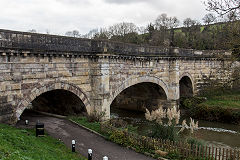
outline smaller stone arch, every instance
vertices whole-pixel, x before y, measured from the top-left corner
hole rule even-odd
[[[194,82],[192,77],[191,74],[190,74],[186,72],[182,74],[179,78],[179,88],[180,96],[181,98],[183,94],[184,95],[186,96],[188,93],[188,96],[193,96],[194,94]],[[184,90],[184,88],[189,91],[186,92],[190,92],[185,94],[183,90]],[[185,84],[186,83],[188,84]]]
[[[77,96],[78,96],[85,106],[86,109],[88,113],[88,115],[91,111],[91,107],[90,102],[87,97],[81,89],[73,84],[69,83],[61,82],[57,82],[55,83],[50,83],[44,86],[37,88],[36,87],[31,90],[30,92],[31,93],[25,96],[25,97],[21,99],[17,106],[17,108],[15,114],[16,118],[19,119],[19,118],[25,109],[28,108],[29,104],[37,97],[42,94],[46,92],[54,90],[61,89],[69,91],[73,93]]]
[[[163,88],[163,89],[166,94],[168,100],[168,87],[165,82],[164,82],[160,79],[158,77],[148,76],[143,76],[145,77],[130,78],[124,81],[116,91],[114,91],[109,101],[109,104],[110,106],[113,101],[121,92],[129,87],[139,83],[148,82],[154,83],[159,85],[159,86]]]
[[[190,73],[186,72],[184,72],[184,73],[180,75],[179,80],[179,81],[184,77],[186,76],[191,80],[192,84],[194,84],[194,80]],[[193,86],[194,86],[195,85],[193,85]]]

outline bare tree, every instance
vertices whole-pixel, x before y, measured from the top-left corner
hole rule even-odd
[[[143,26],[139,27],[138,28],[138,32],[141,34],[143,34],[147,33],[147,28]]]
[[[207,10],[209,11],[213,11],[217,13],[218,15],[222,16],[227,14],[231,12],[236,12],[236,13],[240,18],[240,1],[238,0],[207,0],[203,3],[207,6]]]
[[[170,29],[175,28],[179,26],[180,22],[176,17],[169,17],[168,24],[168,28]]]
[[[68,31],[64,34],[67,36],[74,37],[80,37],[81,36],[78,30],[74,30],[72,31]]]
[[[110,35],[107,29],[105,28],[100,28],[100,30],[94,35],[94,39],[110,39]]]
[[[78,30],[74,30],[72,31],[73,37],[80,37],[79,31]]]
[[[30,29],[32,30],[28,30],[28,32],[35,33],[37,32],[36,29]]]
[[[98,33],[98,29],[93,29],[91,30],[86,34],[81,37],[86,38],[88,38],[90,39],[94,38],[97,33]]]
[[[198,22],[195,20],[190,19],[192,18],[188,18],[184,19],[183,23],[184,27],[188,28],[197,24]]]
[[[155,21],[155,25],[158,30],[165,29],[170,29],[178,27],[180,22],[176,17],[168,17],[167,14],[163,13],[164,14],[159,15]]]
[[[158,30],[165,29],[167,29],[168,23],[168,18],[166,13],[162,13],[164,14],[159,15],[155,21],[155,25]]]
[[[72,31],[68,31],[64,34],[67,36],[72,36]]]
[[[211,24],[211,23],[215,22],[216,18],[217,17],[213,14],[211,13],[209,13],[205,15],[202,20],[203,20],[203,22],[207,25]]]
[[[159,15],[155,21],[155,27],[158,31],[154,33],[158,33],[153,36],[154,38],[155,36],[159,42],[160,45],[169,46],[169,45],[174,46],[173,42],[174,40],[174,28],[178,27],[180,23],[180,21],[175,17],[168,17],[166,13],[162,13],[164,14]],[[161,37],[157,38],[159,36]]]
[[[109,34],[112,36],[124,36],[130,33],[137,33],[138,29],[138,28],[135,24],[131,23],[123,22],[122,23],[114,24],[114,25],[109,27],[108,30]]]
[[[229,12],[226,16],[226,21],[233,21],[231,22],[238,20],[238,18],[239,18],[240,18],[240,17],[239,17],[238,16],[235,11],[231,11],[233,12]]]

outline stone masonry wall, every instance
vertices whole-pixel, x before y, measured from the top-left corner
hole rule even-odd
[[[139,83],[146,82],[154,83],[162,87],[170,104],[175,104],[179,97],[179,82],[184,75],[191,79],[193,87],[193,93],[197,94],[204,85],[206,79],[211,75],[224,80],[229,78],[229,76],[222,76],[224,71],[220,68],[228,63],[227,59],[224,61],[217,58],[217,55],[229,55],[229,53],[224,51],[197,51],[189,49],[170,48],[166,48],[147,46],[141,46],[107,41],[83,39],[41,34],[36,34],[24,32],[19,32],[0,29],[0,122],[11,123],[15,123],[25,109],[29,107],[32,101],[41,94],[50,91],[58,89],[63,89],[74,93],[83,103],[89,115],[94,110],[106,112],[106,118],[110,118],[110,106],[113,101],[122,91],[131,86]]]
[[[157,84],[162,87],[167,96],[167,100],[175,102],[179,99],[179,81],[184,76],[188,76],[191,80],[193,84],[193,91],[196,95],[202,85],[204,77],[208,77],[210,73],[214,73],[222,66],[222,61],[211,58],[206,59],[202,58],[187,58],[143,57],[139,57],[131,56],[125,57],[109,55],[105,53],[94,56],[89,56],[69,54],[34,54],[29,51],[20,53],[10,52],[2,52],[0,58],[0,121],[6,122],[7,121],[14,122],[36,97],[45,92],[57,89],[64,89],[70,91],[78,96],[84,104],[89,114],[94,110],[106,112],[108,118],[110,115],[110,106],[114,99],[125,89],[135,84],[145,82],[149,82]]]
[[[47,55],[35,55],[31,54],[19,55],[6,55],[2,53],[0,57],[0,95],[1,99],[0,104],[0,121],[4,121],[10,117],[15,118],[13,114],[18,111],[20,115],[23,110],[16,110],[22,107],[26,107],[34,98],[44,92],[55,89],[65,89],[70,91],[74,93],[79,96],[85,105],[89,107],[89,99],[91,92],[90,68],[90,63],[88,58],[80,57],[68,57],[62,56],[54,57]]]

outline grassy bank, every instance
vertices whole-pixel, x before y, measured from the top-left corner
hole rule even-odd
[[[85,127],[95,131],[99,133],[100,133],[100,123],[98,122],[88,122],[87,118],[85,117],[70,116],[67,118],[81,125],[85,126]]]
[[[196,119],[199,119],[211,121],[216,121],[220,122],[229,123],[239,124],[240,122],[240,91],[227,90],[223,91],[220,90],[203,95],[206,99],[198,97],[189,98],[182,100],[181,105],[181,107],[187,109],[190,116]]]
[[[70,149],[69,149],[61,142],[49,136],[41,137],[35,137],[35,133],[34,130],[30,129],[19,129],[2,124],[0,124],[0,159],[3,160],[40,160],[44,159],[49,160],[84,160],[86,159],[76,153],[72,153]]]
[[[240,109],[240,91],[224,91],[226,92],[215,93],[217,94],[206,95],[207,99],[208,100],[202,103],[205,104],[209,106],[219,106],[225,108],[233,108]]]

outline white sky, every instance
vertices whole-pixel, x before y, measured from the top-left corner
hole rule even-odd
[[[107,26],[121,22],[132,22],[139,26],[145,26],[156,19],[158,15],[165,13],[169,16],[175,16],[181,20],[189,17],[193,19],[201,20],[206,13],[202,0],[0,0],[0,29],[7,29],[12,30],[27,31],[31,29],[36,29],[37,32],[46,33],[46,30],[50,30],[50,34],[65,34],[66,31],[78,30],[82,34],[89,32],[89,30]]]

